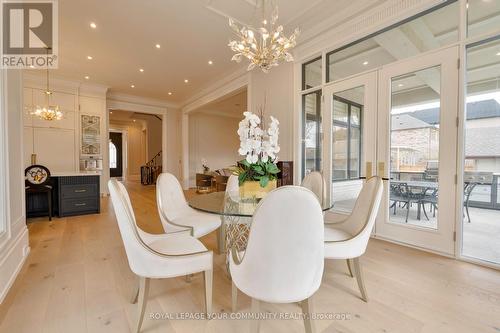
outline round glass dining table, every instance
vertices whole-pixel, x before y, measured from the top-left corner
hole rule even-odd
[[[235,247],[238,252],[245,251],[251,226],[252,217],[261,199],[253,198],[241,198],[238,191],[232,192],[227,192],[215,192],[193,196],[188,201],[189,206],[199,211],[220,215],[221,217],[221,232],[218,245],[219,249],[226,257],[226,263],[228,266],[228,254],[231,248]],[[323,211],[330,210],[333,206],[326,206],[322,207]]]
[[[247,218],[252,217],[261,199],[253,198],[241,198],[238,191],[233,192],[215,192],[194,196],[188,200],[189,206],[200,211],[220,215],[224,217],[245,217]],[[333,207],[332,205],[324,205],[322,208],[323,211],[327,211]]]

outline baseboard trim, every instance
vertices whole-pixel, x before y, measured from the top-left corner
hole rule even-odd
[[[28,239],[28,229],[24,227],[23,231],[19,233],[0,263],[0,277],[8,277],[7,281],[0,280],[1,285],[0,286],[0,304],[2,304],[16,278],[21,270],[29,254],[30,250]],[[15,267],[13,270],[8,267]]]

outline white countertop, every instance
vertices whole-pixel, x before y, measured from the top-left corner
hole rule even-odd
[[[100,176],[102,172],[98,171],[81,171],[79,172],[59,172],[51,173],[51,177],[60,177],[79,176]]]

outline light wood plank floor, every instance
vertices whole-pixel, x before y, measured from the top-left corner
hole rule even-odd
[[[370,302],[365,303],[359,299],[355,279],[349,278],[344,261],[327,262],[322,286],[315,296],[315,309],[317,313],[335,313],[348,315],[346,320],[322,320],[316,322],[317,332],[379,332],[474,333],[500,332],[500,272],[377,240],[371,240],[366,254],[361,260],[363,266]],[[0,309],[0,332],[10,333],[65,332],[129,332],[135,323],[136,307],[128,302],[135,278],[129,269],[109,198],[102,198],[102,214],[52,220],[51,224],[43,219],[31,219],[29,226],[31,253],[20,274]],[[203,306],[203,278],[197,273],[189,283],[183,278],[153,281],[142,332],[247,332],[249,322],[244,320],[183,320],[149,319],[152,313],[202,312]],[[154,186],[144,187],[136,183],[127,184],[139,223],[148,232],[163,232],[156,210]],[[230,282],[225,273],[223,257],[215,255],[214,267],[214,312],[230,313],[231,291]],[[261,323],[261,332],[304,332],[302,322],[298,320],[269,320]],[[295,305],[264,304],[264,311],[300,313],[300,308]],[[240,296],[238,307],[240,312],[249,310],[250,302],[246,296]],[[202,240],[210,249],[215,247],[215,235],[210,235]]]

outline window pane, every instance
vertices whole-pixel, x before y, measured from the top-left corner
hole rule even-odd
[[[348,104],[338,100],[335,100],[333,107],[333,118],[334,122],[342,122],[347,124],[348,120]]]
[[[425,69],[393,78],[391,88],[391,109],[390,166],[391,175],[390,188],[390,221],[398,223],[416,225],[420,227],[436,229],[439,211],[438,200],[440,192],[438,190],[440,111],[440,98],[441,76],[440,66]]]
[[[468,36],[477,36],[498,31],[500,31],[500,1],[496,0],[468,0],[467,25],[467,32]]]
[[[321,91],[317,91],[303,96],[303,107],[304,111],[303,116],[304,121],[303,136],[304,140],[303,147],[303,176],[313,171],[320,171],[321,163],[321,149],[320,145],[321,125],[321,104],[320,99],[321,95]]]
[[[322,81],[322,60],[323,59],[319,58],[311,62],[303,64],[303,76],[302,81],[303,79],[302,89],[304,90],[319,86],[321,85]]]
[[[450,44],[458,40],[459,6],[458,2],[453,3],[384,32],[339,51],[331,53],[327,56],[327,81],[329,82],[350,76],[428,51]]]
[[[343,180],[347,179],[347,153],[348,149],[347,132],[347,127],[337,126],[333,126],[333,149],[332,153],[333,157],[332,163],[333,173],[333,180]]]
[[[351,120],[351,125],[358,126],[360,125],[360,119],[361,111],[359,107],[353,105],[351,108],[351,117],[350,122]]]
[[[467,256],[500,264],[500,223],[500,191],[500,66],[500,39],[467,49],[467,95],[466,100],[464,181],[463,234],[462,253]],[[492,5],[499,2],[492,1],[492,3],[484,3],[483,6]],[[469,9],[473,10],[473,2],[469,3]]]

